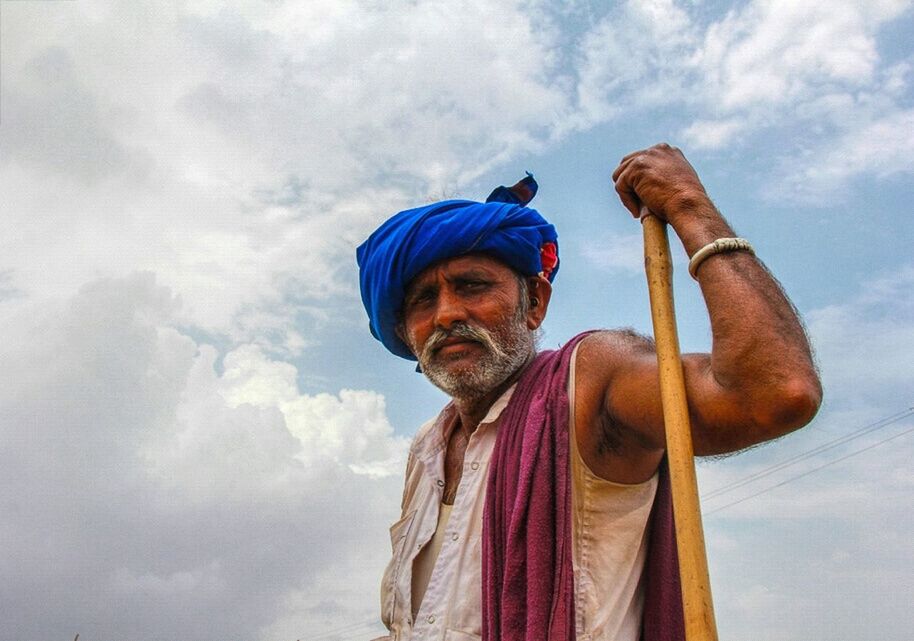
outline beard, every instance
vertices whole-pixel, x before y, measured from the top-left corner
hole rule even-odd
[[[423,373],[437,387],[455,399],[472,401],[483,397],[493,391],[526,363],[535,350],[535,334],[527,328],[524,310],[518,309],[517,313],[491,330],[463,323],[455,323],[449,330],[437,329],[428,339],[417,356]],[[475,341],[484,348],[484,354],[474,363],[457,371],[448,367],[449,357],[436,355],[437,350],[445,340],[455,337]]]

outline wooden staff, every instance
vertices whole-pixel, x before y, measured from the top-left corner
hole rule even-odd
[[[666,224],[646,209],[642,208],[645,262],[657,356],[673,505],[682,592],[686,641],[717,641],[717,636],[702,525],[683,371],[676,326],[672,287],[672,269]]]

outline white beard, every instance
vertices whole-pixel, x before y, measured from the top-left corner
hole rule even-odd
[[[438,329],[429,338],[418,354],[418,358],[422,371],[433,384],[453,398],[460,400],[475,400],[483,397],[499,386],[526,363],[535,350],[535,334],[526,327],[525,314],[518,313],[491,331],[481,327],[472,326],[462,323],[456,324],[449,330]],[[459,337],[480,342],[486,353],[472,366],[456,372],[447,368],[447,357],[434,357],[435,349],[445,340],[452,337]]]

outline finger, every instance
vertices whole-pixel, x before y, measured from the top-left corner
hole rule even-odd
[[[635,158],[635,154],[631,154],[623,159],[613,173],[612,176],[613,181],[616,182],[623,171],[629,167]]]
[[[634,192],[621,189],[617,189],[617,192],[624,207],[629,210],[633,217],[638,218],[640,215],[641,203]]]
[[[643,209],[647,206],[638,191],[644,181],[643,170],[643,156],[637,156],[630,159],[619,175],[615,184],[616,190],[625,207],[637,218],[641,218]]]
[[[620,162],[620,164],[637,156],[649,152],[653,147],[647,148],[634,151],[624,156]]]
[[[627,175],[623,174],[614,184],[615,189],[622,203],[632,214],[636,219],[640,214],[641,202],[637,195],[631,186],[627,179]]]

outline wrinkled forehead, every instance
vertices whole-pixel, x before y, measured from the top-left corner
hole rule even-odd
[[[418,287],[437,280],[440,275],[446,279],[469,277],[482,277],[502,279],[519,279],[523,278],[518,272],[499,259],[484,253],[472,253],[442,260],[432,264],[424,269],[407,284],[404,292],[408,295]]]

